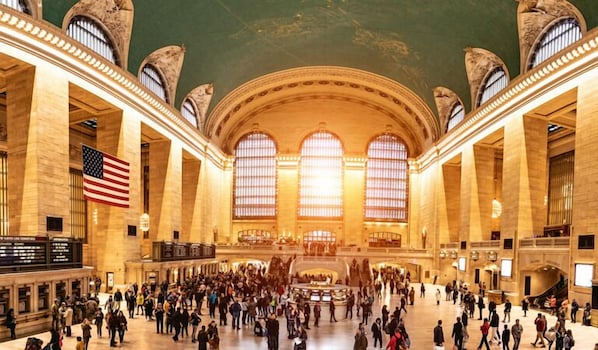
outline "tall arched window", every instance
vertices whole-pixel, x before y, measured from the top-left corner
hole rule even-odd
[[[303,141],[301,149],[300,188],[299,205],[299,217],[341,217],[343,213],[343,150],[340,140],[328,132],[321,131],[313,134]]]
[[[183,103],[181,112],[184,118],[197,128],[198,126],[197,112],[196,111],[195,105],[191,100],[187,98]]]
[[[166,102],[170,102],[167,99],[166,86],[165,81],[159,71],[153,66],[147,63],[142,70],[139,78],[140,82],[154,93],[160,98]]]
[[[266,134],[259,132],[254,132],[243,137],[235,149],[235,161],[234,218],[272,217],[276,216],[276,146],[273,140]]]
[[[545,32],[532,51],[528,66],[528,69],[534,68],[563,49],[582,38],[581,28],[577,20],[573,18],[564,18],[555,23]]]
[[[0,0],[0,4],[4,5],[11,8],[24,13],[31,15],[31,11],[26,1],[24,0]]]
[[[447,128],[447,132],[449,131],[457,125],[464,119],[464,115],[465,115],[463,107],[461,103],[457,102],[453,107],[449,116]]]
[[[478,100],[476,105],[479,106],[486,102],[506,87],[508,82],[505,72],[502,67],[496,67],[495,69],[489,72],[484,81],[478,95]]]
[[[109,37],[100,25],[90,18],[82,16],[74,16],[71,20],[67,28],[67,35],[79,42],[100,55],[115,64],[120,65],[115,46],[109,38]]]
[[[395,135],[381,135],[371,142],[368,147],[367,171],[366,176],[365,211],[365,219],[376,219],[406,221],[408,208],[407,204],[408,198],[408,155],[406,146]]]

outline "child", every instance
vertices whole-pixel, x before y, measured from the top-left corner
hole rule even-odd
[[[83,340],[81,336],[77,336],[76,340],[77,340],[76,346],[76,350],[84,350],[84,345]]]

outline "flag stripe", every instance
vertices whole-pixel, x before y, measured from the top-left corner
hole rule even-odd
[[[83,169],[84,195],[85,199],[99,203],[111,205],[125,208],[129,208],[129,163],[84,145],[83,148]]]

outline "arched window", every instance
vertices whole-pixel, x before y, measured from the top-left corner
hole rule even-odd
[[[464,114],[465,116],[464,110],[462,104],[458,102],[453,107],[449,116],[448,124],[447,128],[447,132],[449,131],[457,125],[464,119]]]
[[[299,217],[341,217],[343,213],[343,152],[341,142],[331,133],[321,131],[313,134],[303,141],[301,149],[300,188],[299,203]]]
[[[31,15],[31,11],[26,1],[24,0],[0,0],[0,4],[4,5],[11,8],[24,13]]]
[[[67,35],[79,42],[100,55],[115,64],[120,65],[117,53],[114,45],[100,25],[90,18],[82,16],[74,16],[71,20],[67,28]]]
[[[528,69],[534,68],[563,49],[582,38],[581,28],[577,20],[573,18],[565,18],[552,25],[543,35],[533,50],[529,62]]]
[[[189,99],[185,99],[184,103],[183,103],[181,112],[184,118],[197,128],[198,126],[198,122],[196,109],[194,103]]]
[[[164,80],[158,70],[153,66],[147,63],[142,70],[139,78],[140,82],[154,93],[160,98],[168,103],[166,90],[166,85]]]
[[[259,132],[255,132],[245,136],[238,144],[235,150],[234,213],[234,218],[272,217],[276,216],[276,146],[274,142],[268,135]]]
[[[481,89],[478,95],[477,107],[481,105],[490,99],[507,86],[508,81],[504,70],[500,67],[496,67],[495,69],[489,72],[485,79]]]
[[[383,135],[378,137],[369,144],[367,153],[368,155],[367,163],[365,203],[365,219],[375,219],[407,221],[408,181],[408,164],[407,160],[408,156],[406,147],[395,135]]]

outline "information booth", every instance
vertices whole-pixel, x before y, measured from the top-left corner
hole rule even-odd
[[[83,296],[81,294],[82,290],[81,289],[81,281],[79,280],[75,280],[71,282],[71,296],[75,297],[79,297]]]
[[[10,289],[6,288],[1,288],[0,286],[0,317],[4,317],[6,316],[11,304],[10,301]]]
[[[31,287],[27,286],[23,286],[18,288],[18,310],[19,314],[28,313],[32,311],[31,306]]]
[[[40,311],[49,309],[50,301],[49,290],[50,292],[49,285],[47,284],[37,285],[38,292],[38,296],[37,294],[38,300],[38,310]]]
[[[66,299],[67,294],[66,287],[66,283],[62,281],[58,281],[60,282],[56,282],[55,287],[55,295],[58,300],[63,301]]]

